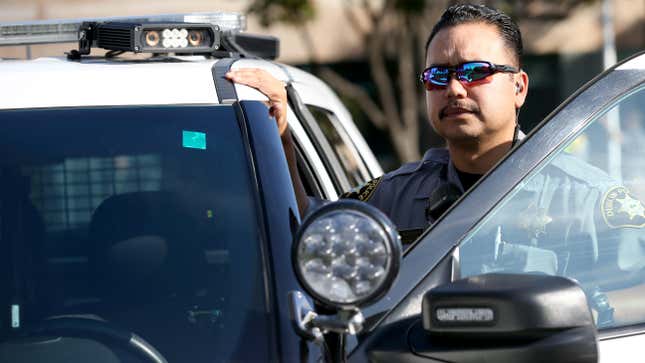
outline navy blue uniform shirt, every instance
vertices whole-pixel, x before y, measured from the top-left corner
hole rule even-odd
[[[367,183],[358,190],[347,193],[340,197],[358,199],[369,203],[384,212],[392,220],[399,230],[407,230],[424,229],[429,225],[426,216],[426,209],[430,195],[435,189],[444,184],[451,183],[458,187],[463,194],[464,189],[460,181],[457,171],[452,163],[447,148],[434,148],[427,151],[420,161],[405,164],[399,168]]]

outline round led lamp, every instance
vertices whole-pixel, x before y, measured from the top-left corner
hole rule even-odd
[[[199,46],[201,43],[204,37],[200,31],[192,31],[190,32],[189,32],[187,37],[188,41],[191,46]]]
[[[389,288],[398,274],[401,257],[401,244],[399,236],[392,222],[379,210],[365,203],[352,200],[341,200],[322,207],[305,219],[297,235],[292,250],[292,261],[296,275],[304,289],[314,298],[324,305],[333,308],[350,308],[366,305],[380,298]]]

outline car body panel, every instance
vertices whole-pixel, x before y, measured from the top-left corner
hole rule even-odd
[[[175,60],[176,64],[168,68],[166,63],[150,61],[91,61],[73,62],[60,58],[42,58],[32,61],[1,61],[0,65],[4,84],[12,86],[0,88],[0,108],[31,108],[120,105],[209,104],[218,103],[212,77],[209,77],[214,60],[185,61]]]
[[[283,317],[288,316],[288,297],[285,291],[299,290],[299,285],[289,264],[283,262],[290,260],[291,249],[287,248],[293,238],[294,226],[299,224],[299,215],[294,193],[291,187],[289,172],[284,154],[281,149],[280,139],[276,125],[269,118],[264,106],[256,102],[244,101],[241,105],[241,110],[244,114],[253,161],[254,173],[256,177],[261,206],[259,210],[264,211],[262,227],[266,231],[263,235],[264,248],[270,269],[265,276],[267,287],[267,293],[272,295],[267,301],[273,302],[267,312],[274,316],[276,339],[280,340],[279,348],[280,360],[291,361],[300,355],[300,345],[296,343],[299,339],[291,327],[291,322]]]
[[[599,349],[599,363],[611,363],[616,362],[633,363],[642,362],[643,358],[643,346],[645,346],[645,334],[641,334],[608,339],[600,340]]]

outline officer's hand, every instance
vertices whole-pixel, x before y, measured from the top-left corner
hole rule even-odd
[[[253,68],[244,68],[236,70],[231,70],[224,76],[233,82],[249,86],[258,90],[269,98],[269,115],[275,117],[280,135],[283,136],[287,128],[287,95],[285,87],[285,83],[277,79],[265,70]]]

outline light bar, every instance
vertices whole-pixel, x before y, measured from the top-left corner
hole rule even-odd
[[[60,20],[55,23],[49,23],[41,22],[0,24],[0,46],[17,45],[76,42],[78,41],[78,30],[81,23],[75,20]]]
[[[235,13],[214,12],[210,13],[168,14],[164,15],[121,17],[115,17],[84,19],[66,19],[5,23],[0,23],[0,46],[76,42],[80,39],[78,33],[82,23],[87,22],[103,23],[108,22],[135,23],[194,23],[211,24],[217,26],[221,31],[234,33],[246,31],[246,18],[243,14]]]

